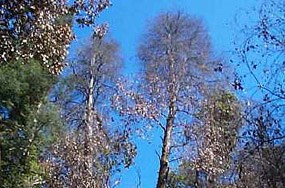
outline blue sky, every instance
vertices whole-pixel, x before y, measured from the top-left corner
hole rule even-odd
[[[121,51],[125,67],[124,72],[128,75],[134,74],[138,68],[136,57],[136,52],[137,44],[144,39],[141,37],[149,21],[161,12],[175,10],[180,10],[202,19],[208,29],[212,42],[213,48],[216,54],[227,57],[228,51],[233,50],[232,42],[240,30],[240,26],[244,23],[248,23],[250,19],[241,16],[247,10],[251,10],[253,6],[258,0],[142,0],[138,1],[132,0],[112,0],[113,6],[103,12],[98,21],[110,23],[110,33],[113,38],[118,41],[121,47]],[[141,188],[155,188],[158,168],[158,159],[155,151],[160,152],[160,141],[157,131],[149,138],[152,142],[150,143],[145,140],[137,140],[138,150],[138,155],[135,161],[135,165],[125,172],[120,176],[121,182],[117,188],[135,188],[138,182],[138,172],[141,176]],[[78,40],[88,37],[90,33],[78,30]],[[235,20],[239,20],[238,25]]]
[[[141,34],[144,32],[148,22],[160,12],[172,10],[182,10],[194,16],[200,17],[204,22],[209,31],[210,35],[212,38],[213,45],[218,54],[228,50],[227,48],[233,40],[234,34],[238,28],[235,23],[235,18],[240,16],[240,12],[247,10],[254,4],[255,0],[179,0],[142,0],[138,1],[132,0],[113,0],[113,6],[111,7],[102,14],[99,21],[109,22],[111,35],[121,44],[122,53],[125,61],[125,64],[128,70],[136,67],[135,57],[135,53],[138,42],[142,41]]]

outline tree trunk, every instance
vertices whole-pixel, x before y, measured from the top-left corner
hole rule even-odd
[[[85,150],[87,167],[86,169],[89,174],[89,177],[92,177],[92,168],[93,164],[92,159],[92,143],[91,145],[93,133],[92,124],[92,115],[94,102],[93,101],[94,82],[95,79],[93,74],[92,67],[93,63],[94,65],[95,58],[94,58],[91,60],[90,77],[88,88],[87,104],[86,108],[85,121]]]
[[[167,179],[169,168],[169,159],[170,150],[171,138],[174,122],[176,110],[175,109],[175,103],[173,102],[172,101],[169,107],[169,112],[168,114],[166,128],[164,132],[163,145],[161,153],[160,164],[159,174],[157,184],[157,188],[166,188],[167,183]]]
[[[93,126],[94,106],[94,92],[95,82],[96,76],[94,70],[93,71],[96,61],[96,55],[94,55],[92,59],[90,61],[89,71],[89,76],[87,92],[86,110],[84,120],[84,132],[85,136],[84,140],[85,152],[84,150],[85,156],[85,173],[86,178],[90,178],[90,179],[86,181],[92,184],[93,168],[93,147],[94,147],[92,142],[93,138],[93,129],[92,124]]]
[[[176,85],[174,71],[174,59],[172,56],[171,52],[171,48],[166,52],[169,56],[169,76],[170,80],[169,85],[169,90],[168,92],[170,96],[170,100],[168,108],[168,114],[167,118],[166,125],[164,132],[163,144],[161,154],[160,163],[159,174],[156,188],[166,188],[169,169],[169,156],[170,152],[171,140],[174,123],[176,112]]]
[[[195,169],[195,177],[194,188],[199,188],[200,187],[199,182],[199,173],[197,169]]]

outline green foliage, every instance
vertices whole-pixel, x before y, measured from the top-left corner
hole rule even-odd
[[[191,169],[187,163],[182,163],[178,169],[178,171],[176,172],[174,171],[169,173],[167,188],[188,188],[195,187],[196,178],[196,174],[195,170]]]
[[[231,155],[232,152],[236,146],[237,141],[238,131],[242,124],[241,121],[241,106],[234,94],[223,90],[210,90],[209,88],[208,94],[201,104],[196,117],[196,122],[192,126],[189,135],[189,139],[195,138],[196,148],[197,146],[196,153],[194,151],[195,146],[191,146],[190,154],[194,155],[189,158],[185,157],[176,172],[172,171],[169,176],[168,188],[172,188],[177,187],[181,188],[200,187],[218,187],[222,186],[218,180],[223,177],[224,173],[228,171],[232,162]]]
[[[48,74],[42,67],[38,66],[36,62],[32,61],[30,64],[21,65],[17,62],[7,64],[0,66],[0,97],[1,95],[0,105],[2,108],[6,108],[9,112],[9,119],[19,121],[21,117],[23,117],[29,113],[29,111],[36,107],[47,95],[53,84],[56,80],[54,76]]]
[[[2,183],[3,187],[39,187],[42,181],[44,171],[40,163],[40,156],[45,146],[53,142],[56,138],[61,126],[56,107],[47,102],[47,96],[49,91],[57,79],[48,73],[36,62],[33,61],[23,65],[17,62],[1,65],[0,70],[0,107],[1,111],[0,126],[0,136],[1,158],[0,179]]]

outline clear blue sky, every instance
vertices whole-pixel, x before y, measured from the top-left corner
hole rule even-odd
[[[113,0],[113,6],[106,10],[100,17],[99,21],[108,22],[110,26],[110,32],[113,38],[119,42],[121,47],[121,50],[125,65],[125,74],[132,74],[137,70],[136,51],[138,42],[142,40],[141,36],[150,20],[162,11],[175,10],[182,10],[191,15],[199,17],[203,19],[211,37],[213,46],[215,51],[218,55],[226,55],[227,51],[232,50],[232,41],[238,33],[240,28],[236,26],[235,19],[240,16],[242,11],[249,10],[259,0],[138,0]],[[158,168],[158,159],[155,150],[157,150],[160,154],[160,140],[157,132],[150,138],[153,142],[149,144],[148,141],[141,140],[137,140],[138,150],[138,155],[135,161],[135,165],[131,169],[127,170],[120,176],[121,180],[121,184],[116,187],[123,188],[135,188],[138,182],[138,177],[137,172],[139,172],[141,176],[141,188],[155,188]],[[79,39],[88,37],[89,32],[83,32],[78,30]],[[248,22],[247,18],[240,18],[239,24]]]

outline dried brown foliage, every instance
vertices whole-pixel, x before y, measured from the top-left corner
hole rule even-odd
[[[96,28],[95,19],[101,11],[110,5],[110,1],[106,0],[76,0],[72,2],[68,2],[65,0],[4,0],[0,2],[0,53],[0,63],[4,63],[10,61],[19,60],[24,63],[31,59],[39,60],[52,74],[59,74],[66,64],[65,59],[68,52],[68,47],[75,36],[72,31],[72,21],[74,17],[77,23],[83,26],[91,26]]]

